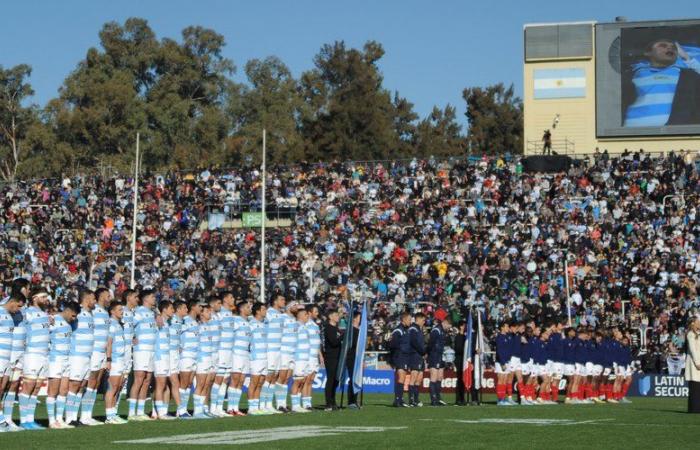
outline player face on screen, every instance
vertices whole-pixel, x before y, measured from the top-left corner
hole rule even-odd
[[[666,39],[658,39],[650,44],[647,48],[645,55],[653,67],[667,67],[675,63],[678,57],[678,51],[676,45],[673,41]]]

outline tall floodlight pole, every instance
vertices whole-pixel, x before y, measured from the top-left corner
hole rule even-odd
[[[130,288],[134,289],[136,285],[135,282],[136,247],[137,222],[138,200],[138,181],[140,161],[139,145],[140,141],[140,134],[136,133],[136,157],[134,173],[133,211],[132,230],[131,257],[131,269]]]
[[[260,276],[261,290],[260,288],[261,296],[261,301],[264,305],[266,303],[265,292],[265,241],[266,219],[266,130],[263,128],[262,141],[262,174],[261,178],[262,184],[262,209],[261,238],[261,250],[260,254],[261,260],[261,271]]]

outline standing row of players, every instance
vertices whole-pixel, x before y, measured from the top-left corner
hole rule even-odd
[[[544,404],[554,404],[558,401],[560,381],[567,378],[565,404],[627,402],[626,395],[632,380],[632,357],[629,339],[617,328],[601,331],[585,328],[565,328],[564,323],[552,322],[541,328],[533,322],[525,323],[513,322],[502,324],[496,339],[496,360],[495,369],[497,376],[496,388],[499,406],[508,406],[517,404],[513,399],[513,386],[516,381],[521,405]]]
[[[52,308],[47,290],[39,289],[29,293],[27,288],[13,294],[0,305],[0,398],[4,399],[0,419],[0,432],[42,428],[34,419],[40,388],[48,378],[46,405],[50,428],[103,425],[92,416],[98,390],[105,376],[109,379],[105,398],[106,424],[119,424],[127,422],[116,413],[125,383],[133,375],[128,395],[128,421],[167,420],[179,418],[207,418],[244,415],[239,408],[245,378],[249,375],[248,414],[256,415],[311,411],[311,385],[321,362],[318,308],[313,305],[305,307],[294,302],[287,305],[284,296],[277,296],[268,307],[262,303],[236,302],[231,292],[211,297],[205,302],[162,301],[156,306],[156,294],[150,290],[123,292],[120,302],[113,299],[107,288],[81,292],[77,303],[66,303],[59,309]],[[19,403],[20,426],[12,421],[16,399]],[[152,398],[152,415],[145,414],[147,398]],[[171,399],[178,409],[174,417],[168,412]],[[191,394],[194,407],[193,415],[188,411]],[[288,391],[290,377],[292,381],[290,397]]]

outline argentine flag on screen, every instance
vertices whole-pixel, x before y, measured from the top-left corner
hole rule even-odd
[[[585,69],[581,68],[564,68],[560,69],[534,69],[534,99],[582,98],[586,96],[586,82]]]
[[[633,65],[633,76],[632,81],[635,87],[636,95],[636,101],[626,110],[624,127],[663,126],[667,124],[671,114],[676,89],[682,69],[691,69],[700,74],[700,48],[682,45],[690,59],[688,63],[679,56],[675,64],[665,67],[652,67],[648,61],[639,62]]]

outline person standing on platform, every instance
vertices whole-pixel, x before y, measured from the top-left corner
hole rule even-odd
[[[341,346],[342,344],[340,331],[338,327],[339,318],[339,314],[337,310],[331,310],[326,313],[328,319],[323,328],[323,358],[327,377],[325,389],[326,411],[331,411],[337,409],[335,398],[338,382],[336,376],[340,355]]]

